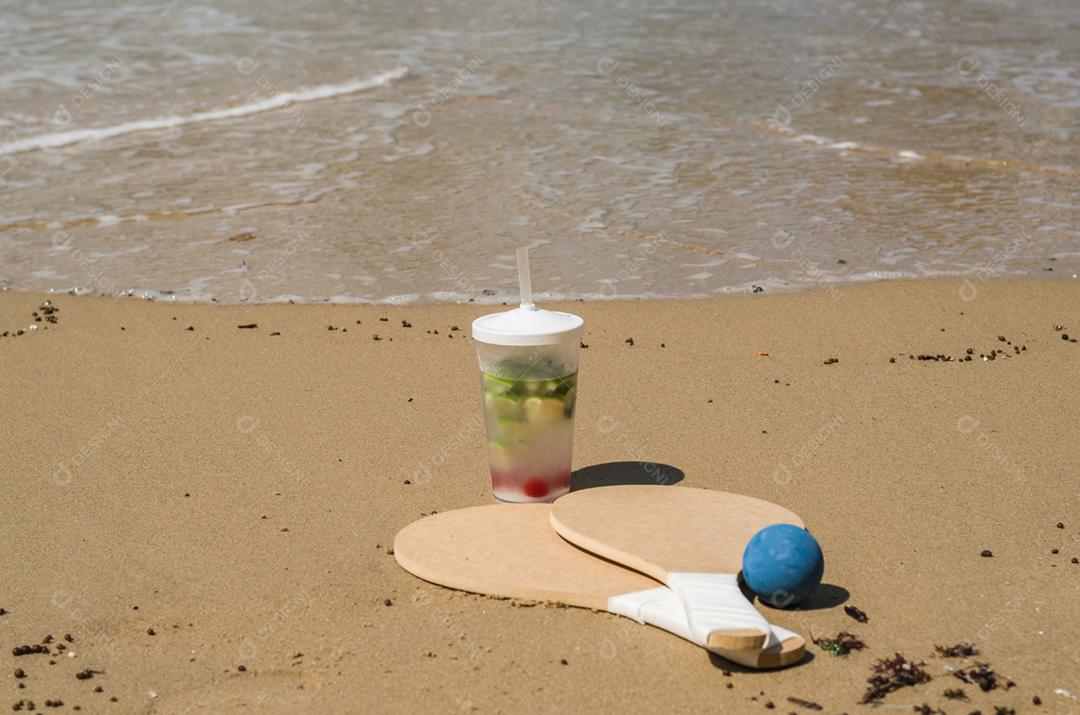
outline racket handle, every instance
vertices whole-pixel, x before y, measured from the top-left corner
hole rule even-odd
[[[767,621],[744,596],[738,584],[737,575],[731,574],[682,572],[668,574],[667,583],[680,599],[684,606],[694,642],[704,642],[710,650],[761,650],[777,643]]]
[[[650,589],[623,594],[609,598],[607,611],[627,617],[640,623],[652,625],[706,648],[706,642],[695,640],[691,631],[682,602],[668,587]],[[715,649],[718,655],[741,665],[753,668],[771,668],[782,667],[801,660],[803,651],[802,640],[796,633],[777,626],[770,626],[776,643],[762,651]],[[795,639],[799,642],[796,647],[790,647]]]
[[[655,626],[701,646],[706,644],[702,641],[696,641],[693,637],[681,602],[669,588],[661,586],[655,588],[622,594],[608,598],[607,610],[612,613],[624,616],[638,622]]]

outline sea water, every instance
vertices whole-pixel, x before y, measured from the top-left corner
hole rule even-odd
[[[1071,279],[1080,268],[1077,129],[1080,124],[1080,4],[1057,2],[953,4],[770,1],[766,2],[606,0],[408,4],[385,0],[354,3],[237,0],[146,5],[104,1],[91,8],[56,2],[0,4],[0,286],[205,301],[505,301],[517,291],[512,247],[530,244],[540,297],[709,296],[728,292],[818,288],[839,294],[846,283],[895,277],[1033,275]]]

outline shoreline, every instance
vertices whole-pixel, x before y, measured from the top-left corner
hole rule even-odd
[[[715,293],[679,294],[653,293],[640,294],[574,293],[566,294],[534,293],[535,300],[546,303],[670,301],[707,301],[761,293],[786,295],[808,293],[836,293],[852,287],[894,282],[907,283],[952,281],[960,284],[966,293],[983,284],[1002,281],[1027,282],[1063,282],[1080,279],[1080,273],[1050,275],[1046,272],[1006,274],[946,273],[925,276],[899,275],[858,275],[845,280],[816,282],[809,284],[792,284],[778,278],[723,287]],[[447,292],[395,295],[378,298],[366,298],[346,295],[314,297],[310,298],[298,295],[282,295],[260,300],[223,301],[214,296],[181,296],[172,291],[163,292],[150,289],[130,289],[110,294],[93,292],[76,287],[64,289],[30,290],[0,284],[0,293],[8,293],[105,299],[121,299],[130,298],[168,304],[187,305],[257,306],[266,305],[319,305],[417,307],[452,305],[498,306],[511,304],[517,297],[516,293],[475,295]]]
[[[396,531],[425,514],[491,502],[475,352],[467,331],[488,305],[202,304],[0,291],[0,333],[36,323],[39,330],[1,339],[0,479],[7,486],[0,557],[0,631],[8,670],[25,669],[24,689],[8,688],[9,701],[57,699],[88,712],[259,712],[454,709],[469,711],[693,710],[719,705],[728,712],[809,711],[790,699],[815,702],[829,712],[858,713],[873,663],[899,652],[924,666],[934,680],[886,695],[885,706],[957,709],[943,691],[964,688],[963,711],[1008,706],[1019,711],[1072,712],[1080,708],[1075,597],[1080,584],[1080,509],[1078,445],[1080,338],[1080,285],[1058,280],[987,280],[965,301],[960,279],[880,281],[846,287],[839,301],[822,291],[733,295],[709,300],[572,301],[545,304],[586,318],[575,440],[574,469],[632,459],[682,476],[681,484],[748,494],[784,505],[803,517],[826,553],[825,588],[802,610],[761,609],[772,622],[802,634],[813,657],[779,672],[746,672],[666,634],[611,615],[468,595],[426,584],[403,572],[389,552]],[[10,653],[47,635],[72,635],[73,658]],[[951,674],[979,662],[994,668],[1000,685],[987,693]],[[809,641],[854,632],[867,648],[835,658]],[[933,647],[974,643],[979,656],[943,658]],[[853,621],[845,605],[867,613],[868,623]]]

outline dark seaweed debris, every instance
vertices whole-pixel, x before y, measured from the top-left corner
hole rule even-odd
[[[867,614],[860,609],[852,605],[844,606],[844,612],[859,623],[867,623],[869,619]]]
[[[812,637],[812,641],[822,649],[835,657],[845,656],[852,650],[861,650],[865,648],[865,643],[852,633],[846,631],[842,631],[832,638],[816,638]]]
[[[950,646],[941,646],[935,644],[934,649],[937,655],[941,657],[960,657],[975,656],[981,653],[973,644],[963,642]]]
[[[870,685],[863,697],[861,704],[869,704],[883,699],[887,694],[903,687],[912,686],[930,681],[933,677],[922,668],[926,663],[909,661],[898,652],[891,658],[881,659],[874,664],[872,676],[866,680]]]
[[[985,664],[977,664],[969,668],[953,671],[953,675],[964,682],[978,686],[985,693],[1000,687],[1007,690],[1015,685],[1011,680],[1005,679],[1003,683],[999,683],[998,676],[991,667]]]
[[[38,310],[42,313],[40,317],[36,311],[34,314],[35,320],[39,323],[42,316],[46,322],[54,324],[57,323],[57,316],[54,314],[59,310],[56,306],[52,305],[50,301],[44,301]]]
[[[797,706],[814,711],[820,711],[824,708],[819,704],[815,702],[791,696],[788,696],[787,701]]]
[[[951,688],[945,690],[943,694],[945,698],[952,700],[957,700],[968,701],[969,699],[964,690],[960,688]]]
[[[964,350],[964,354],[956,356],[944,353],[899,353],[889,358],[889,363],[896,363],[897,357],[907,356],[909,360],[941,362],[972,362],[975,358],[975,347],[969,347]],[[1027,346],[1023,344],[1015,344],[1004,336],[998,335],[997,340],[1005,344],[1005,348],[996,348],[978,354],[978,359],[984,362],[993,361],[999,358],[1007,358],[1018,356],[1027,351]]]
[[[923,703],[925,704],[913,706],[913,711],[922,715],[946,715],[944,710],[932,708],[929,704]]]
[[[49,648],[45,645],[37,644],[27,645],[18,646],[12,649],[12,656],[21,656],[33,654],[49,654],[50,652]]]

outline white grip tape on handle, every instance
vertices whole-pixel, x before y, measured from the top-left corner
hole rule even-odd
[[[704,641],[696,640],[691,632],[682,602],[669,588],[660,587],[622,594],[609,598],[607,610],[611,613],[624,616],[641,623],[645,623],[662,629],[703,647],[707,645]],[[797,636],[793,632],[778,626],[770,625],[776,642],[764,650],[768,652],[779,651],[782,647],[781,641]]]
[[[683,603],[694,642],[707,643],[709,634],[718,630],[752,629],[768,636],[764,648],[774,646],[777,642],[767,621],[744,596],[738,584],[737,574],[681,572],[668,574],[667,583]]]
[[[704,642],[696,641],[691,634],[684,608],[678,598],[669,588],[661,586],[656,588],[622,594],[609,598],[607,611],[627,617],[641,623],[647,623],[672,633],[704,647]]]

